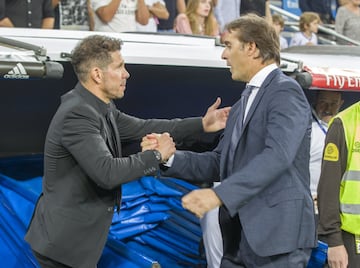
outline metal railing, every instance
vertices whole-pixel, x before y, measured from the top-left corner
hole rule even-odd
[[[338,43],[334,41],[335,40],[339,41],[340,40],[346,42],[350,45],[353,45],[360,46],[360,42],[347,37],[338,33],[332,29],[329,28],[321,25],[320,24],[318,30],[322,33],[329,34],[327,35],[332,36],[334,40],[331,40],[328,39],[323,37],[319,37],[319,38],[323,43],[332,44],[336,45]],[[299,29],[298,27],[294,25],[291,21],[292,20],[296,22],[300,21],[299,20],[299,16],[280,8],[274,5],[270,4],[270,8],[271,12],[274,12],[280,14],[285,17],[285,21],[286,20],[292,19],[285,24],[287,25],[291,25],[294,29],[298,31]]]

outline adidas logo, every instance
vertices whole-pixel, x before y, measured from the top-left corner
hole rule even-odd
[[[29,79],[29,75],[27,74],[26,70],[22,64],[21,63],[17,63],[15,67],[14,66],[8,73],[4,75],[4,78],[11,79]]]

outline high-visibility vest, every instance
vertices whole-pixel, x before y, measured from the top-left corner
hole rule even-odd
[[[343,124],[346,144],[348,153],[346,169],[342,177],[340,188],[340,207],[341,229],[352,234],[360,234],[360,102],[356,103],[338,114],[336,117],[340,119]]]

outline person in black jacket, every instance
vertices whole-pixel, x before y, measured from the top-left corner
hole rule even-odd
[[[96,266],[106,242],[114,211],[119,212],[121,200],[121,184],[139,179],[143,176],[159,174],[159,164],[167,160],[175,151],[174,141],[184,140],[204,131],[217,131],[225,127],[229,108],[216,109],[220,103],[220,98],[208,110],[204,117],[168,120],[154,119],[143,120],[123,113],[117,109],[113,101],[124,96],[127,80],[130,76],[126,69],[124,60],[120,52],[121,40],[101,35],[92,35],[82,40],[72,52],[72,64],[79,80],[74,89],[62,96],[61,103],[50,124],[46,138],[44,156],[44,173],[42,193],[37,203],[25,240],[30,244],[36,258],[42,267],[63,267],[92,268]],[[159,145],[156,150],[146,150],[123,157],[121,143],[128,141],[140,141],[147,133],[156,133],[157,141]]]

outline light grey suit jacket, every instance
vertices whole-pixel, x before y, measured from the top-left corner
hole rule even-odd
[[[141,152],[127,157],[114,158],[111,152],[116,151],[109,139],[109,130],[105,119],[108,109],[112,110],[117,124],[118,140],[118,150],[121,156],[121,141],[140,141],[143,136],[151,132],[161,133],[166,131],[170,133],[175,140],[181,140],[203,132],[201,117],[197,118],[166,120],[143,120],[125,114],[116,109],[113,103],[107,105],[79,84],[73,90],[62,97],[62,102],[51,122],[46,139],[44,157],[44,167],[43,192],[38,201],[25,239],[29,242],[33,250],[52,259],[72,267],[83,268],[95,267],[100,257],[104,247],[113,215],[115,191],[121,190],[121,184],[138,179],[143,176],[156,174],[159,169],[159,162],[152,151]]]
[[[238,249],[238,243],[234,243],[238,238],[231,234],[231,230],[239,227],[239,222],[253,251],[260,256],[270,256],[290,252],[300,248],[308,248],[315,247],[316,243],[315,220],[312,200],[309,185],[309,159],[311,124],[311,111],[307,100],[300,86],[291,78],[283,74],[280,69],[276,69],[268,75],[258,92],[252,104],[245,121],[243,131],[240,135],[232,165],[228,171],[228,160],[227,155],[236,116],[232,108],[223,137],[214,151],[205,153],[177,152],[172,166],[164,174],[188,179],[194,181],[221,180],[221,184],[214,189],[225,207],[229,217],[239,218],[231,223],[224,223],[220,217],[221,228],[230,234],[224,236],[224,255],[231,259]]]

